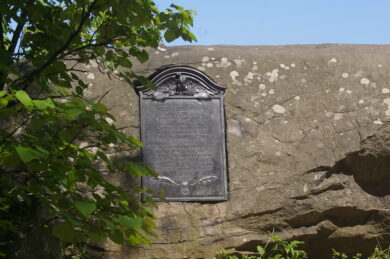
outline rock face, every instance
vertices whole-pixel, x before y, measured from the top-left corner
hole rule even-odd
[[[229,189],[229,198],[227,202],[210,203],[182,202],[160,203],[159,208],[155,211],[158,237],[152,239],[152,246],[133,248],[106,243],[106,258],[210,258],[221,248],[234,248],[239,251],[255,251],[256,245],[263,244],[273,231],[285,239],[297,239],[305,241],[311,258],[330,258],[330,248],[349,253],[361,252],[366,253],[379,243],[386,248],[390,241],[390,46],[350,45],[308,45],[275,47],[253,46],[187,46],[151,50],[150,62],[136,66],[135,70],[148,76],[161,66],[171,64],[189,65],[203,71],[220,84],[226,85],[225,106],[227,129],[227,150]],[[116,123],[134,137],[139,134],[138,99],[133,90],[120,80],[109,80],[105,75],[99,74],[92,64],[86,76],[94,86],[89,94],[92,99],[104,94],[108,87],[113,90],[103,99],[118,119]],[[112,179],[125,187],[127,179]]]

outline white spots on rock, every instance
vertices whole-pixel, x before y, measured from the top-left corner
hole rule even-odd
[[[81,142],[79,146],[80,149],[82,149],[88,146],[90,144],[87,142]]]
[[[164,55],[165,60],[166,59],[169,59],[170,57],[170,55]]]
[[[267,93],[261,93],[262,96],[265,97],[267,96]]]
[[[299,96],[295,96],[294,99],[298,101],[302,98]]]
[[[364,100],[362,99],[357,102],[360,104],[364,104]]]
[[[237,67],[241,67],[242,63],[246,60],[243,59],[234,59],[234,61]]]
[[[159,51],[155,51],[155,54],[159,54],[160,52]]]
[[[216,75],[216,78],[220,78],[220,75]]]
[[[301,78],[301,83],[306,83],[307,81],[304,77],[302,80]]]
[[[210,51],[214,51],[214,48],[210,47],[206,50]]]
[[[237,79],[235,78],[240,74],[236,71],[231,71],[230,73],[230,77],[231,77],[233,81]]]
[[[345,90],[346,89],[342,87],[340,88],[339,89],[340,92],[344,92]]]
[[[307,67],[305,65],[304,70],[307,70]]]
[[[205,68],[201,66],[197,67],[198,70],[205,71]]]
[[[282,68],[285,68],[285,64],[280,64],[281,69]]]
[[[271,95],[275,94],[275,90],[273,89],[271,89],[267,92]]]
[[[264,84],[260,84],[259,87],[260,90],[264,90],[266,87],[266,85]]]
[[[273,111],[277,113],[282,114],[286,112],[286,110],[283,106],[276,104],[272,106]]]
[[[83,92],[83,94],[87,97],[92,95],[92,92],[90,90],[86,89],[84,89]],[[65,101],[67,101],[66,98]]]
[[[376,88],[377,84],[375,82],[371,82],[373,83],[370,83],[370,87],[375,88]]]
[[[381,68],[382,68],[382,64],[378,64],[378,67]]]
[[[275,156],[276,156],[280,157],[282,154],[282,152],[281,151],[277,151],[276,153],[275,151]]]
[[[175,52],[171,54],[171,56],[172,58],[178,56],[180,54],[177,52]]]
[[[235,120],[234,121],[233,119],[228,127],[228,131],[227,129],[228,134],[230,134],[240,137],[244,136],[243,135],[242,130],[239,122]]]
[[[242,84],[235,78],[240,74],[236,71],[232,71],[231,70],[230,75],[233,81],[233,84],[241,86],[240,85]]]
[[[202,62],[207,62],[211,59],[207,56],[203,56],[205,57],[202,57]]]
[[[387,98],[383,100],[383,104],[384,103],[388,106],[386,112],[385,110],[385,115],[388,116],[390,116],[390,98]]]
[[[230,66],[231,64],[226,57],[222,57],[221,60],[221,62],[218,62],[216,66],[219,67],[225,68]]]
[[[157,49],[162,52],[168,51],[167,50],[167,49],[160,47],[157,48]]]
[[[217,59],[215,57],[211,57],[211,60],[214,61]]]
[[[252,64],[255,65],[258,63],[255,61],[253,61]]]
[[[354,74],[354,77],[361,77],[362,76],[364,72],[361,70],[358,71],[358,72]]]
[[[347,73],[343,73],[342,76],[344,78],[348,78],[349,76],[349,74]]]
[[[360,83],[360,84],[368,86],[367,85],[370,83],[369,79],[365,78],[361,78]]]
[[[114,70],[113,72],[116,76],[117,74],[118,76],[119,72],[118,70]]]
[[[92,80],[95,79],[95,75],[92,73],[88,73],[86,77],[88,77],[86,78]]]
[[[271,71],[273,72],[267,72],[266,75],[269,76],[269,82],[271,82],[271,83],[277,80],[279,75],[278,74],[279,70],[278,69],[274,69],[274,70]]]
[[[335,113],[337,114],[334,114],[334,120],[338,120],[342,119],[343,115],[339,113]]]
[[[91,59],[90,64],[93,68],[97,68],[98,67],[98,63],[94,60],[92,60]]]
[[[384,94],[386,94],[390,93],[390,89],[386,88],[384,88],[380,91]]]
[[[306,193],[308,192],[308,186],[306,183],[303,187],[303,192]]]
[[[328,63],[336,63],[339,61],[337,59],[333,57],[333,58],[328,61]]]
[[[110,125],[112,125],[114,121],[110,118],[108,117],[104,119],[106,120],[106,122]]]
[[[297,67],[296,66],[295,62],[294,64],[293,62],[290,66],[293,68]]]
[[[257,71],[258,70],[258,66],[256,65],[255,64],[252,68],[252,71]]]
[[[349,90],[346,90],[347,95],[348,94],[351,94],[352,92],[352,91],[348,89]]]
[[[288,70],[290,69],[289,66],[284,66],[286,67],[283,69]]]
[[[245,76],[244,81],[246,83],[252,83],[252,81],[254,78],[254,73],[250,72],[247,72],[249,73]]]
[[[207,63],[207,67],[209,68],[213,67],[213,63]]]
[[[282,122],[285,124],[287,124],[289,122],[286,120]]]
[[[383,123],[380,119],[376,119],[373,123],[376,125],[382,125]]]
[[[329,93],[331,91],[328,89],[324,92]]]

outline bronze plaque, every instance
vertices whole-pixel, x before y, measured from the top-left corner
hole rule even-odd
[[[215,201],[227,199],[226,160],[225,141],[225,125],[223,107],[223,95],[225,87],[218,85],[202,72],[189,67],[167,67],[157,72],[149,79],[158,87],[155,91],[141,87],[137,88],[140,95],[141,139],[143,143],[142,154],[142,161],[157,170],[158,178],[146,177],[142,179],[142,186],[153,191],[152,197],[156,199],[159,192],[163,192],[167,201]]]

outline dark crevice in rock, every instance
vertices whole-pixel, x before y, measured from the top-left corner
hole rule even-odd
[[[338,174],[353,175],[355,181],[365,192],[378,197],[383,197],[390,194],[390,125],[388,122],[387,126],[381,128],[376,135],[366,138],[361,144],[361,149],[358,151],[349,153],[342,159],[335,163],[334,167],[322,166],[310,170],[304,173],[311,173],[315,172],[326,171],[325,177],[328,178],[334,174]]]
[[[381,211],[375,210],[363,210],[353,207],[337,207],[322,211],[310,211],[304,214],[297,215],[289,219],[285,220],[288,224],[290,226],[293,228],[307,227],[316,225],[323,221],[327,220],[338,227],[347,227],[351,226],[368,224],[370,222],[378,222],[382,221],[385,217]]]

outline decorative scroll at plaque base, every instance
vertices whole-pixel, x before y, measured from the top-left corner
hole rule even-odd
[[[149,78],[158,87],[155,91],[141,86],[137,88],[140,98],[141,124],[141,139],[143,143],[142,158],[145,163],[156,169],[159,176],[155,178],[145,176],[142,180],[143,187],[151,189],[153,193],[152,198],[158,200],[157,194],[163,192],[167,201],[215,201],[227,199],[226,153],[225,148],[225,124],[223,108],[223,94],[226,87],[218,85],[204,73],[187,66],[175,66],[161,69]]]

